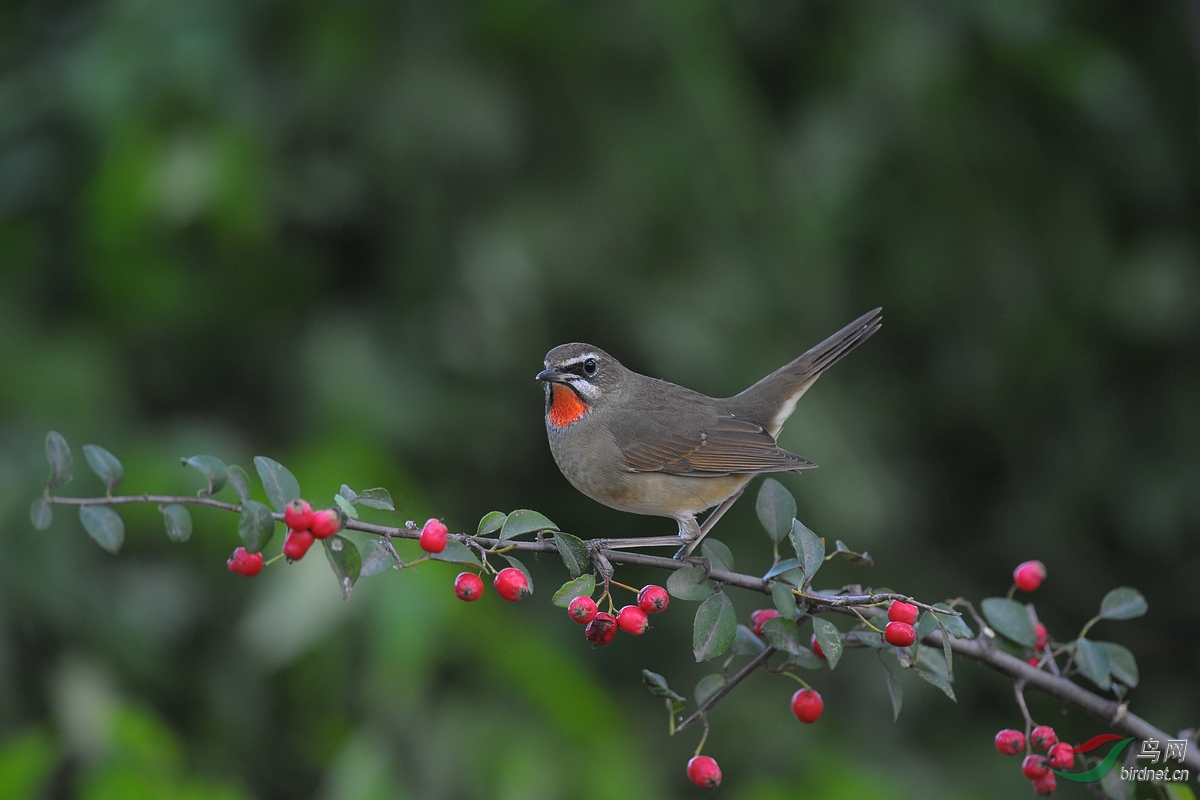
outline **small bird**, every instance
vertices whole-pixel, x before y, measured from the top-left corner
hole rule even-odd
[[[545,383],[546,407],[545,419],[551,452],[562,474],[579,491],[604,505],[627,512],[673,518],[678,524],[678,536],[605,540],[605,547],[625,547],[682,545],[676,557],[688,555],[757,474],[796,471],[817,467],[812,461],[780,448],[775,440],[800,398],[822,373],[877,331],[881,324],[881,309],[875,309],[740,393],[729,398],[713,398],[687,388],[630,371],[602,349],[585,343],[562,344],[549,351],[537,379]],[[715,507],[701,527],[695,515]]]

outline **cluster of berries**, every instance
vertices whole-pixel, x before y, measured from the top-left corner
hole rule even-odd
[[[669,596],[665,588],[657,585],[647,585],[638,592],[636,603],[622,607],[616,614],[599,611],[596,602],[588,596],[581,595],[571,600],[567,608],[568,616],[574,621],[585,626],[584,636],[594,647],[611,644],[618,629],[633,635],[642,635],[649,628],[648,615],[663,612],[669,606]]]
[[[898,647],[908,647],[916,641],[916,634],[914,626],[919,616],[919,610],[917,606],[903,601],[893,601],[890,605],[888,611],[888,622],[884,630],[884,638],[888,643]]]
[[[522,571],[514,567],[509,567],[499,571],[495,576],[493,584],[497,592],[503,599],[514,602],[532,594],[528,578]],[[425,522],[418,538],[418,544],[426,553],[435,554],[443,552],[447,546],[448,528],[441,520],[431,518]],[[466,602],[474,602],[482,596],[484,589],[483,580],[479,574],[472,572],[463,572],[456,576],[454,584],[455,596]]]
[[[1075,757],[1072,745],[1059,741],[1053,728],[1042,725],[1034,728],[1029,735],[1030,742],[1035,748],[1047,751],[1047,755],[1027,754],[1022,762],[1021,769],[1026,778],[1032,781],[1035,792],[1039,795],[1046,796],[1052,794],[1057,788],[1056,775],[1050,769],[1067,770],[1074,766]],[[1026,739],[1022,732],[1010,728],[998,732],[995,737],[995,747],[1001,753],[1007,755],[1016,755],[1026,750]]]
[[[325,509],[314,511],[307,501],[296,499],[284,509],[284,522],[289,528],[282,552],[292,563],[305,555],[316,539],[326,539],[339,531],[343,521],[335,509]],[[260,573],[264,565],[262,552],[248,553],[243,547],[238,547],[226,562],[230,571],[250,577]]]

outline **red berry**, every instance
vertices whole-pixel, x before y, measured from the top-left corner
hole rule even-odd
[[[1031,666],[1035,668],[1040,668],[1041,661],[1039,657],[1035,655],[1027,659],[1026,663]]]
[[[324,509],[313,512],[313,519],[310,529],[314,537],[320,539],[324,539],[336,533],[341,527],[341,521],[337,512],[332,509]]]
[[[1032,592],[1038,588],[1046,576],[1046,568],[1040,561],[1032,560],[1020,564],[1014,571],[1013,575],[1017,588],[1027,592]]]
[[[522,571],[514,567],[509,567],[501,570],[494,578],[494,585],[497,592],[504,599],[515,602],[532,593],[529,584],[528,580]]]
[[[1033,729],[1030,736],[1030,740],[1035,748],[1044,750],[1048,750],[1058,742],[1056,733],[1052,727],[1048,726],[1038,726]]]
[[[263,557],[261,553],[247,553],[244,547],[238,547],[227,561],[227,566],[232,571],[250,577],[258,574],[263,569]]]
[[[823,712],[823,700],[818,692],[809,688],[803,688],[794,693],[791,700],[791,708],[794,714],[799,721],[809,724],[813,723],[819,719]]]
[[[998,732],[995,737],[994,742],[997,750],[1001,753],[1007,755],[1015,755],[1024,750],[1025,746],[1025,737],[1022,732],[1012,729],[1005,729]]]
[[[296,498],[284,510],[284,522],[290,528],[296,530],[309,530],[313,520],[313,511],[311,505],[306,501]]]
[[[1025,757],[1022,763],[1022,771],[1025,776],[1031,780],[1035,780],[1047,774],[1046,760],[1044,756],[1031,754]]]
[[[484,585],[482,580],[477,574],[470,572],[464,572],[457,575],[454,585],[454,590],[457,597],[462,600],[468,602],[472,602],[480,598],[484,589]]]
[[[669,604],[669,595],[666,589],[657,585],[647,585],[637,594],[637,605],[648,615],[665,611]]]
[[[905,622],[893,621],[887,624],[884,631],[884,637],[887,642],[898,647],[906,647],[913,644],[916,639],[916,635],[915,630],[911,624]]]
[[[893,601],[889,607],[887,616],[890,621],[897,621],[912,625],[916,623],[919,615],[919,610],[917,606],[901,601]]]
[[[617,616],[617,624],[620,629],[634,635],[640,635],[646,631],[649,626],[646,612],[636,605],[627,605],[620,609]]]
[[[1046,627],[1043,623],[1039,622],[1035,624],[1035,633],[1036,639],[1035,646],[1037,650],[1041,650],[1045,648],[1048,642],[1048,632]]]
[[[761,635],[763,625],[771,619],[781,617],[780,612],[775,609],[760,609],[751,613],[750,617],[755,634]]]
[[[585,637],[594,647],[606,645],[612,642],[617,629],[616,619],[610,614],[606,612],[600,612],[585,626]]]
[[[1033,781],[1033,786],[1035,793],[1041,796],[1047,796],[1053,794],[1057,787],[1057,780],[1054,773],[1047,771],[1045,774]]]
[[[440,553],[444,551],[446,546],[448,530],[447,526],[438,519],[429,519],[424,525],[419,538],[419,544],[422,550],[431,553]]]
[[[598,612],[597,605],[593,599],[587,596],[578,596],[571,601],[567,608],[569,617],[580,624],[586,624],[592,621],[596,616]]]
[[[722,774],[718,764],[714,759],[708,756],[699,755],[691,758],[687,765],[688,778],[695,784],[704,788],[715,788],[721,784]]]
[[[1073,746],[1064,742],[1060,742],[1051,747],[1048,754],[1048,761],[1050,766],[1055,769],[1064,770],[1072,768],[1075,760]]]
[[[292,562],[302,559],[314,542],[314,534],[307,530],[289,530],[283,548],[284,555]]]
[[[818,658],[825,659],[826,657],[814,633],[810,640],[810,644],[811,648]]]

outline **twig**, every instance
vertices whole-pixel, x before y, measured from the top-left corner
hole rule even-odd
[[[723,687],[711,697],[695,712],[676,726],[675,731],[677,733],[687,728],[697,720],[705,717],[706,712],[730,692],[750,674],[765,664],[768,659],[777,651],[773,647],[767,647],[764,651],[749,662],[740,671],[727,681]]]

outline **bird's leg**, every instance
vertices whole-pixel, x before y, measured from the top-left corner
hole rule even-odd
[[[589,541],[589,545],[595,543],[600,549],[626,549],[642,547],[674,547],[679,545],[681,538],[678,534],[673,536],[640,537],[613,539],[597,539]]]
[[[690,530],[685,531],[685,527],[682,522],[679,538],[683,540],[684,544],[675,555],[675,559],[683,559],[691,553],[703,538],[742,494],[744,490],[744,486],[720,504],[711,512],[702,525],[698,526],[692,517]],[[688,536],[694,530],[694,534]]]

